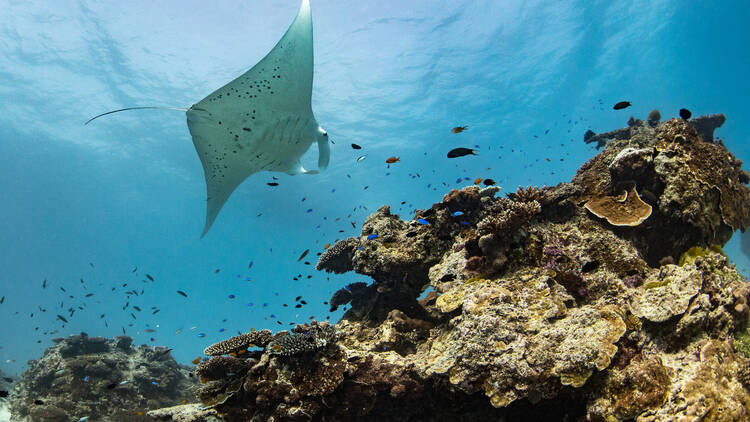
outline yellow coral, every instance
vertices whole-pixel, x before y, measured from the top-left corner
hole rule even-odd
[[[711,253],[718,253],[726,257],[726,255],[723,251],[720,245],[714,244],[706,248],[696,246],[692,247],[682,254],[678,262],[680,266],[684,266],[685,264],[694,265],[696,258],[708,256]]]

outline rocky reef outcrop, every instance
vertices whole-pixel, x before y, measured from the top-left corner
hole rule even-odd
[[[744,230],[750,221],[750,178],[739,162],[720,142],[714,142],[690,121],[674,119],[662,122],[654,111],[646,122],[634,121],[605,144],[602,152],[581,167],[571,182],[543,188],[522,188],[504,197],[497,197],[498,188],[469,187],[449,192],[443,199],[406,222],[383,206],[365,221],[361,235],[338,242],[320,257],[317,269],[339,273],[353,271],[372,278],[372,284],[353,283],[334,293],[330,306],[351,306],[336,326],[308,324],[277,334],[259,349],[218,346],[210,351],[231,349],[230,356],[215,356],[196,370],[204,383],[198,396],[214,417],[229,421],[483,421],[487,420],[596,421],[750,420],[750,333],[748,329],[750,287],[720,250],[736,229]],[[177,409],[160,413],[161,420],[203,420],[179,418]],[[288,344],[299,345],[289,353],[279,353]]]
[[[151,421],[147,414],[148,409],[154,409],[194,399],[194,390],[198,381],[190,376],[191,368],[178,364],[170,354],[170,349],[142,345],[134,348],[131,337],[122,336],[111,340],[101,337],[90,337],[85,333],[53,339],[56,344],[46,350],[41,359],[29,361],[29,369],[25,372],[12,393],[11,408],[11,422],[66,422],[83,420],[108,422]]]

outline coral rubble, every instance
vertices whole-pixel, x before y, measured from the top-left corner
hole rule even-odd
[[[449,192],[442,200],[405,222],[384,206],[366,220],[361,235],[338,242],[321,256],[316,268],[337,273],[352,271],[373,278],[373,284],[353,283],[334,293],[330,307],[351,306],[337,325],[310,323],[274,335],[263,350],[214,358],[200,365],[197,372],[206,383],[199,394],[202,403],[225,421],[365,421],[586,420],[593,421],[750,420],[750,288],[719,249],[738,228],[744,230],[750,221],[750,177],[722,143],[713,141],[712,129],[724,122],[716,117],[662,121],[658,112],[652,112],[646,122],[632,118],[627,128],[611,132],[602,152],[581,167],[571,182],[544,188],[525,188],[500,198],[496,188],[469,187]],[[419,300],[428,285],[433,291]]]
[[[120,336],[113,340],[100,337],[90,337],[84,333],[63,338],[54,338],[55,345],[47,349],[41,359],[29,361],[29,368],[23,375],[13,392],[11,404],[13,422],[65,422],[83,420],[108,422],[146,421],[153,420],[146,415],[147,410],[174,404],[184,400],[192,399],[197,382],[188,376],[190,368],[179,365],[166,348],[152,348],[147,346],[133,347],[131,337]]]

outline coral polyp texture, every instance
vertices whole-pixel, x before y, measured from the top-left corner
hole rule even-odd
[[[442,201],[404,221],[384,206],[366,220],[360,236],[342,240],[321,255],[317,269],[336,273],[353,272],[372,278],[373,283],[351,283],[333,294],[330,307],[350,306],[336,326],[315,322],[273,335],[263,349],[228,357],[216,357],[199,365],[198,374],[206,383],[199,392],[203,407],[180,407],[174,413],[210,408],[211,417],[231,421],[476,421],[480,420],[597,421],[750,420],[750,331],[748,327],[750,288],[720,250],[733,233],[749,224],[750,178],[736,158],[712,134],[725,118],[714,116],[662,121],[656,110],[646,120],[632,119],[626,128],[599,135],[587,133],[586,142],[599,142],[603,150],[580,168],[571,181],[551,187],[521,189],[504,197],[497,197],[498,189],[473,186],[448,192]],[[168,421],[168,408],[159,414]]]

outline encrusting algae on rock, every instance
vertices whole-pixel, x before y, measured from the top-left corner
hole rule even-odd
[[[523,188],[504,197],[495,197],[499,189],[474,186],[452,191],[429,209],[417,211],[413,221],[404,221],[384,206],[366,220],[360,236],[340,241],[321,254],[317,269],[339,273],[353,271],[373,278],[374,284],[353,283],[336,292],[330,302],[332,308],[349,303],[351,307],[334,327],[313,323],[275,334],[262,350],[251,350],[235,357],[215,357],[199,366],[198,373],[216,388],[200,396],[224,421],[363,421],[584,420],[595,421],[750,420],[750,362],[743,344],[747,336],[750,290],[726,257],[716,251],[735,231],[749,226],[750,177],[708,128],[723,118],[660,121],[659,112],[652,112],[647,122],[633,119],[627,128],[616,131],[601,153],[582,166],[571,182],[543,188]],[[587,133],[587,142],[606,139]],[[418,299],[427,285],[434,291]]]

